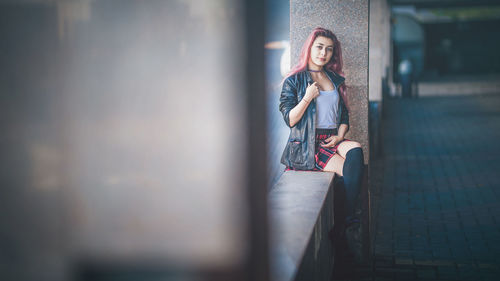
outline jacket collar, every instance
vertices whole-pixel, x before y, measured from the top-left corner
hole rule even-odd
[[[336,88],[342,84],[345,80],[345,78],[336,73],[335,72],[324,69],[324,71],[330,79]],[[307,81],[308,85],[309,84],[315,83],[314,82],[309,71],[305,70]]]

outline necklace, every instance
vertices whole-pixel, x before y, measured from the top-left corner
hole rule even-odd
[[[312,72],[320,72],[323,70],[312,70],[310,69],[307,71]]]

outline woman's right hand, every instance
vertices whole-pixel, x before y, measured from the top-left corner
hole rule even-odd
[[[313,99],[319,96],[319,92],[318,83],[316,82],[313,83],[308,85],[306,92],[304,96],[305,99],[310,102]]]

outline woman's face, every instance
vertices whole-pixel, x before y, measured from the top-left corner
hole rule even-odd
[[[322,67],[329,62],[333,54],[333,40],[329,38],[321,36],[318,36],[314,41],[311,47],[309,62],[319,67]]]

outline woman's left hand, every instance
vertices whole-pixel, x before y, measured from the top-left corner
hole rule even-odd
[[[336,135],[333,135],[324,140],[323,144],[320,145],[323,147],[329,148],[333,147],[339,143],[344,140],[344,138]]]

